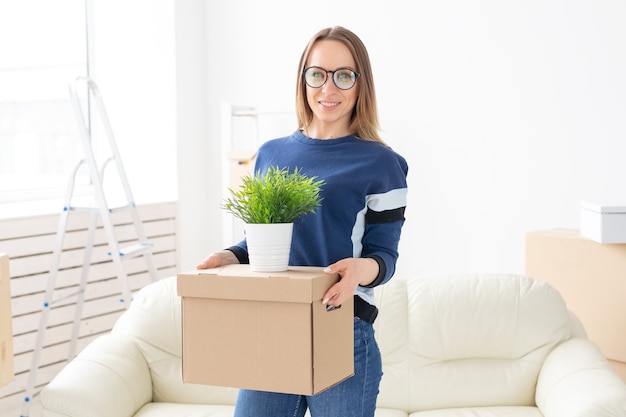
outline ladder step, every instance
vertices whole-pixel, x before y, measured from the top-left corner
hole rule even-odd
[[[119,254],[122,258],[123,257],[129,258],[138,256],[151,251],[152,247],[152,244],[147,242],[140,242],[120,249]],[[110,256],[113,254],[109,251],[108,254]]]
[[[46,308],[50,307],[58,302],[74,297],[79,295],[84,292],[80,290],[73,292],[64,296],[59,297],[48,302],[44,302],[44,308]]]
[[[64,210],[77,211],[82,212],[86,212],[99,211],[100,209],[97,202],[91,202],[78,205],[70,205],[69,207],[65,207]],[[108,212],[113,213],[118,212],[132,208],[135,206],[133,202],[126,205],[122,205],[114,207],[108,207]]]

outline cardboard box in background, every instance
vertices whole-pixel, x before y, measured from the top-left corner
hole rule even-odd
[[[626,383],[626,244],[600,244],[581,235],[578,230],[562,229],[529,232],[526,236],[526,275],[549,283],[561,293],[568,307],[581,321],[591,340],[598,345],[613,367]]]
[[[596,241],[594,242],[611,244],[616,243],[626,243],[626,205],[602,205],[586,201],[580,201],[580,234],[585,237]]]
[[[230,168],[229,181],[229,188],[236,190],[239,188],[242,183],[241,178],[248,175],[254,175],[254,168],[256,157],[256,150],[242,150],[240,151],[233,151],[229,153]]]
[[[267,273],[251,272],[248,265],[229,265],[222,268],[178,274],[178,293],[182,298],[183,360],[183,382],[306,395],[314,395],[352,376],[354,371],[353,344],[354,306],[352,297],[341,308],[328,312],[321,302],[323,294],[339,279],[336,275],[326,275],[320,267],[290,267],[288,271]]]
[[[0,253],[0,388],[4,386],[10,382],[14,376],[13,340],[12,331],[11,297],[10,288],[9,261],[9,255]]]
[[[228,188],[237,191],[243,183],[242,178],[248,175],[254,175],[254,169],[256,158],[256,150],[240,150],[236,151],[231,151],[228,156],[229,158],[229,169]],[[224,216],[227,216],[223,219],[225,228],[223,231],[224,245],[227,246],[242,239],[245,233],[245,224],[242,220],[224,212]]]

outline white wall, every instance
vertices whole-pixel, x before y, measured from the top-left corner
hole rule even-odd
[[[174,0],[109,0],[105,2],[90,0],[90,28],[89,39],[91,56],[90,75],[99,86],[135,200],[139,203],[145,203],[177,200],[177,172],[176,65]]]
[[[380,115],[386,140],[409,160],[410,195],[399,263],[399,274],[496,271],[523,272],[525,231],[556,227],[579,227],[578,200],[626,202],[622,184],[626,171],[622,158],[626,153],[626,77],[626,4],[618,0],[564,2],[553,0],[459,2],[440,0],[413,2],[409,11],[406,1],[349,1],[341,3],[321,0],[317,6],[288,0],[209,2],[198,0],[113,0],[95,3],[95,35],[92,41],[97,55],[92,71],[103,93],[129,175],[138,203],[180,198],[181,268],[187,269],[212,250],[222,248],[220,106],[223,101],[275,110],[293,110],[297,60],[308,38],[321,27],[341,24],[360,34],[370,51],[378,93]],[[296,128],[287,124],[285,134]],[[148,175],[152,181],[138,181]]]
[[[197,148],[205,154],[207,165],[219,164],[220,102],[227,101],[273,109],[293,109],[297,61],[306,41],[318,28],[338,24],[350,28],[362,37],[371,55],[384,134],[389,143],[406,157],[410,165],[410,193],[398,272],[405,275],[489,271],[523,272],[525,231],[557,227],[579,227],[578,203],[582,199],[626,201],[623,183],[626,178],[626,165],[621,161],[626,153],[626,24],[626,2],[585,0],[568,2],[552,0],[459,2],[448,0],[431,0],[409,3],[398,1],[318,1],[313,8],[310,2],[237,0],[228,2],[206,2],[203,7],[206,48],[206,77],[197,80],[206,90],[206,143]],[[221,247],[218,222],[220,197],[215,192],[222,182],[217,173],[199,166],[193,201],[181,198],[181,205],[199,204],[207,209],[195,239],[183,240],[181,246],[190,260]],[[181,183],[190,178],[190,168],[181,168]],[[296,127],[288,126],[285,135]]]
[[[220,237],[209,230],[221,230],[216,221],[221,215],[216,196],[220,196],[219,181],[214,178],[214,172],[219,170],[210,168],[219,164],[217,155],[213,152],[215,140],[212,140],[208,130],[209,120],[207,106],[209,96],[207,72],[206,24],[204,10],[205,0],[176,1],[176,46],[177,68],[178,184],[179,212],[179,264],[182,270],[192,269],[209,251],[218,246]],[[215,135],[216,129],[211,133]]]

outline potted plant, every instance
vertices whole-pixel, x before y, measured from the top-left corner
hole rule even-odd
[[[221,207],[244,222],[251,270],[263,272],[287,271],[294,220],[308,213],[315,214],[315,209],[321,205],[320,190],[325,181],[304,175],[297,166],[292,172],[285,168],[270,166],[263,176],[258,170],[255,175],[247,175],[242,178],[242,184],[237,191],[229,188],[230,195]]]

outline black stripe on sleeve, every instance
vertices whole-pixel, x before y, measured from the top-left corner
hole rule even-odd
[[[380,212],[374,211],[368,208],[366,213],[365,218],[366,223],[371,224],[377,224],[388,223],[405,220],[404,214],[405,212],[405,207],[400,207],[395,209],[389,210],[385,210]]]

